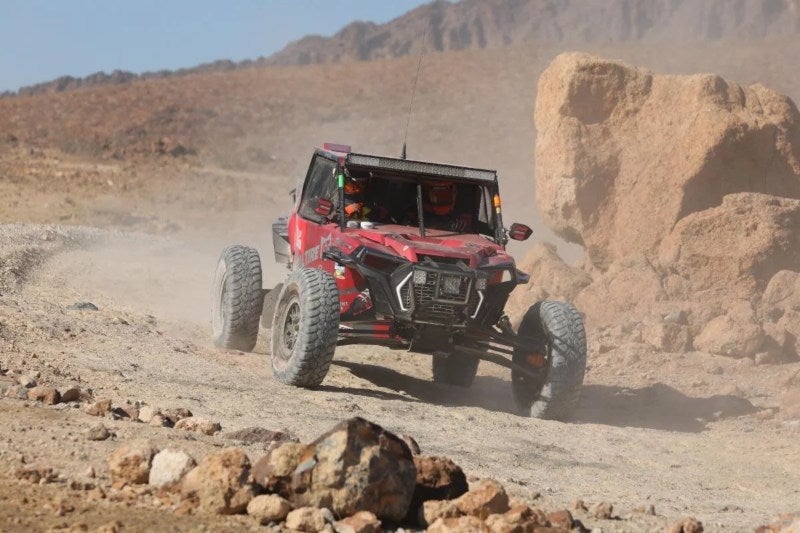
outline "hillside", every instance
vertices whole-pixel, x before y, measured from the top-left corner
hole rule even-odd
[[[598,0],[578,1],[528,0],[463,0],[456,2],[437,0],[384,24],[354,22],[330,37],[308,36],[293,43],[267,59],[266,64],[285,65],[370,60],[418,53],[426,32],[426,49],[438,51],[495,48],[511,45],[532,44],[543,46],[561,45],[583,47],[629,42],[644,43],[743,41],[787,37],[800,34],[800,2],[796,0],[751,0],[747,1],[717,0],[699,1],[685,0]]]
[[[289,44],[273,55],[240,61],[220,60],[178,70],[137,73],[119,70],[110,73],[100,72],[81,78],[69,75],[18,89],[16,94],[28,96],[74,90],[80,88],[125,84],[138,80],[166,79],[204,73],[223,72],[269,66],[283,66],[362,61],[418,55],[424,35],[426,52],[492,49],[523,45],[537,49],[604,47],[616,44],[658,45],[668,47],[680,43],[711,45],[725,42],[730,46],[791,38],[800,34],[800,0],[710,0],[701,2],[690,0],[598,0],[576,1],[534,0],[434,0],[384,24],[361,21],[352,22],[331,36],[309,35]],[[13,95],[5,92],[0,98]]]

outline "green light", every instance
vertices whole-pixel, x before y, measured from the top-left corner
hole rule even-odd
[[[338,176],[338,187],[340,188],[344,188],[345,180],[344,174],[343,173],[339,173]]]

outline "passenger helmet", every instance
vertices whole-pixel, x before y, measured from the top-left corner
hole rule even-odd
[[[455,206],[456,194],[456,188],[454,183],[445,181],[438,181],[429,183],[423,186],[423,206],[426,211],[439,215],[446,215],[451,214]]]

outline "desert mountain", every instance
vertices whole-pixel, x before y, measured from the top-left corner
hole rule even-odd
[[[119,70],[109,73],[99,72],[83,78],[66,75],[54,80],[21,88],[17,93],[24,95],[59,92],[85,87],[125,84],[135,80],[161,79],[200,73],[221,72],[270,65],[301,65],[394,58],[419,53],[424,35],[426,50],[438,52],[498,48],[517,45],[551,48],[582,48],[627,43],[662,45],[673,43],[715,43],[772,40],[796,36],[800,31],[800,0],[600,0],[572,1],[544,0],[463,0],[456,2],[435,0],[384,24],[361,21],[350,23],[331,37],[310,35],[292,43],[273,55],[240,62],[221,60],[173,71],[148,72],[140,74]]]
[[[419,52],[426,31],[426,49],[440,51],[493,48],[516,44],[587,46],[624,42],[706,42],[732,39],[743,40],[796,35],[800,30],[800,2],[796,0],[706,0],[596,0],[574,1],[538,0],[464,0],[457,2],[438,0],[413,10],[385,24],[354,22],[331,37],[309,36],[293,43],[267,59],[266,64],[290,65],[397,57]]]

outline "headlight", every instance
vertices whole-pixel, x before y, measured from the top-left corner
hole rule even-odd
[[[444,275],[442,283],[442,292],[447,295],[459,295],[461,286],[461,276],[456,276]]]
[[[476,281],[476,289],[479,290],[485,290],[487,286],[487,278],[477,278]]]
[[[414,270],[413,281],[415,285],[424,285],[427,280],[427,275],[426,271],[422,270]]]

